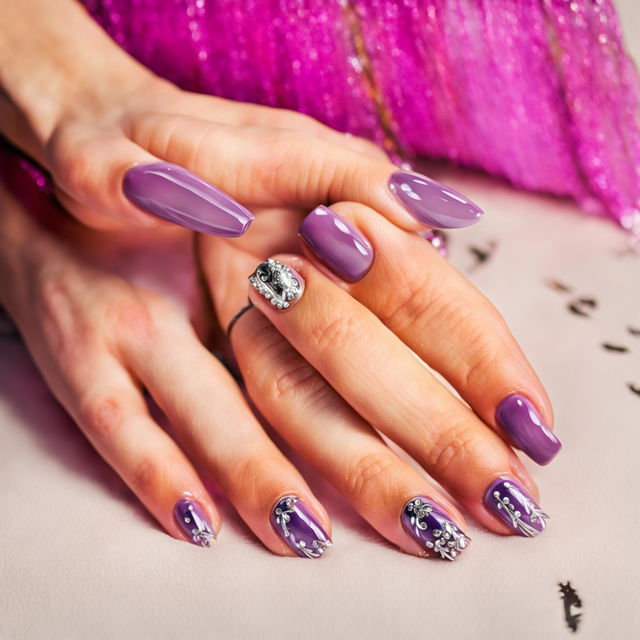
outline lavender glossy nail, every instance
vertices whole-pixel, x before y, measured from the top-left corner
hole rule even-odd
[[[307,245],[323,263],[341,278],[348,282],[355,282],[361,279],[369,270],[373,261],[374,254],[372,245],[364,235],[350,222],[326,206],[320,205],[308,214],[300,226],[299,232]]]
[[[245,208],[224,192],[184,168],[174,164],[161,162],[134,166],[126,173],[123,184],[125,196],[136,205],[151,214],[189,229],[206,234],[227,237],[237,237],[244,234],[255,217]]]
[[[485,495],[484,501],[486,508],[516,532],[527,537],[534,537],[544,530],[546,526],[546,521],[549,517],[539,506],[523,487],[513,479],[501,477],[491,484]]]
[[[550,430],[533,404],[526,398],[519,394],[512,394],[503,400],[496,409],[496,422],[503,429],[515,446],[519,448],[538,464],[543,465],[548,463],[554,458],[561,448],[561,442]]]
[[[470,543],[470,538],[458,528],[449,516],[426,497],[420,496],[412,499],[404,506],[401,517],[402,526],[411,537],[423,547],[427,556],[452,561],[457,559]]]
[[[320,558],[332,544],[330,539],[321,525],[304,503],[298,498],[294,496],[286,496],[278,501],[271,512],[271,522],[273,527],[285,541],[292,550],[302,557],[311,558]]]
[[[212,526],[204,510],[200,504],[187,498],[183,498],[177,502],[174,508],[174,515],[175,519],[188,538],[193,544],[204,547],[210,547],[215,540],[215,534]]]
[[[464,195],[421,174],[411,172],[399,171],[392,174],[388,183],[388,188],[411,215],[421,222],[432,227],[442,229],[460,228],[472,225],[480,221],[484,214],[482,210]]]

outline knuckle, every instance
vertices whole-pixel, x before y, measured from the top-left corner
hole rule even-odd
[[[302,358],[292,352],[287,359],[281,362],[280,366],[268,383],[267,395],[274,402],[291,402],[297,400],[308,400],[310,396],[317,396],[326,385],[318,373]]]
[[[335,351],[340,351],[342,347],[351,342],[359,334],[356,320],[353,315],[345,311],[337,311],[335,317],[329,319],[326,323],[318,322],[310,329],[310,341],[312,346],[316,349],[321,352],[329,348]]]
[[[396,284],[393,289],[383,294],[385,298],[382,304],[383,311],[381,318],[386,325],[397,331],[405,331],[411,327],[415,327],[416,321],[423,323],[434,323],[440,326],[447,326],[452,336],[455,328],[466,321],[471,312],[468,303],[459,297],[434,284],[429,273],[420,274],[415,270],[402,277],[395,278]]]
[[[149,493],[153,492],[153,488],[162,483],[163,465],[153,458],[146,457],[137,461],[131,472],[131,483],[134,490],[140,493]]]
[[[144,347],[150,347],[167,338],[175,329],[183,318],[174,304],[168,299],[149,291],[138,290],[134,291],[127,291],[113,304],[109,310],[110,319],[121,337],[125,340]]]
[[[463,368],[460,384],[461,388],[472,388],[476,387],[481,388],[486,386],[486,381],[489,376],[493,377],[500,368],[503,359],[502,355],[504,351],[500,346],[495,344],[495,341],[484,336],[478,336],[470,343],[474,346],[470,350],[471,358]]]
[[[346,482],[349,493],[354,496],[362,496],[365,492],[376,489],[371,487],[372,484],[385,486],[392,470],[393,462],[389,454],[381,452],[374,452],[363,455],[347,468]]]
[[[84,400],[81,404],[79,410],[79,421],[86,430],[101,441],[107,441],[113,438],[123,425],[125,417],[125,409],[121,401],[114,395],[99,395]]]
[[[272,115],[272,126],[284,128],[307,130],[312,132],[322,127],[321,123],[309,115],[287,109],[276,109]]]
[[[62,128],[52,136],[47,152],[56,182],[66,191],[82,202],[87,200],[88,193],[92,188],[94,179],[98,166],[95,159],[101,155],[96,153],[95,144],[88,140],[78,139],[78,136],[64,128]]]
[[[431,446],[427,456],[429,468],[434,474],[440,477],[446,477],[455,472],[455,467],[467,465],[475,456],[475,437],[468,424],[462,422],[458,418],[449,422],[448,426],[442,428]]]

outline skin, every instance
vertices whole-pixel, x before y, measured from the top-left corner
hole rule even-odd
[[[82,225],[68,219],[64,210],[44,201],[38,206],[59,225],[55,232],[40,227],[6,191],[0,192],[0,300],[15,320],[49,386],[91,442],[171,535],[184,537],[172,518],[173,504],[186,494],[202,503],[218,531],[221,519],[200,477],[213,477],[260,540],[275,553],[293,555],[269,525],[269,511],[279,497],[293,493],[304,500],[330,532],[329,516],[300,475],[269,438],[231,376],[203,345],[204,329],[213,319],[175,301],[174,292],[152,292],[137,285],[121,264],[123,246],[150,253],[171,244],[183,258],[191,254],[192,236],[137,209],[122,193],[122,177],[132,165],[162,160],[182,165],[225,191],[257,214],[249,234],[233,241],[200,236],[196,249],[220,326],[224,327],[247,300],[246,277],[267,256],[280,258],[303,273],[308,289],[299,304],[280,315],[251,290],[249,294],[257,306],[239,319],[228,343],[218,334],[218,346],[232,350],[252,401],[271,426],[324,473],[374,528],[409,554],[421,552],[400,526],[400,508],[414,495],[428,495],[445,508],[463,529],[467,526],[454,503],[384,444],[376,428],[410,454],[463,508],[495,533],[512,533],[481,504],[485,488],[499,475],[515,475],[537,498],[537,488],[494,423],[495,406],[505,396],[518,391],[532,399],[550,425],[553,413],[543,388],[496,309],[415,232],[424,229],[390,194],[385,183],[395,168],[370,142],[342,135],[301,114],[187,93],[152,75],[113,44],[75,2],[38,0],[0,0],[0,23],[13,25],[0,40],[0,132],[51,172],[58,200]],[[297,239],[297,227],[308,210],[327,200],[366,235],[376,251],[373,267],[360,282],[341,282]],[[150,418],[140,389],[146,389],[167,415],[171,426],[169,434]],[[415,359],[407,346],[444,377],[470,406],[471,410]],[[157,259],[170,262],[165,251]]]

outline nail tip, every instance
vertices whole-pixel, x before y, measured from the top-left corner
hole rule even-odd
[[[535,537],[546,529],[546,521],[549,517],[540,507],[529,493],[513,478],[502,476],[491,483],[485,492],[484,505],[492,514],[511,529],[513,533],[526,537]]]
[[[319,522],[303,501],[296,496],[286,496],[279,499],[271,510],[270,519],[272,526],[289,547],[299,556],[311,559],[317,559],[325,555],[327,549],[333,546],[333,542]]]
[[[441,507],[425,496],[416,496],[408,501],[404,506],[401,513],[401,524],[406,533],[423,549],[422,555],[429,558],[455,561],[467,549],[471,540],[456,524],[449,514]]]
[[[484,217],[485,213],[479,206],[457,191],[419,173],[403,171],[395,171],[388,179],[387,186],[389,190],[403,207],[415,218],[424,225],[439,229],[455,229],[468,227],[478,223]]]

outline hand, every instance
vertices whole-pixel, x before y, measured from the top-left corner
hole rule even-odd
[[[97,265],[88,245],[90,238],[85,230],[78,249],[74,248],[76,232],[64,239],[52,236],[35,225],[21,207],[0,189],[0,302],[12,316],[48,386],[106,462],[110,464],[169,534],[202,546],[210,546],[221,527],[221,517],[201,478],[206,477],[217,482],[250,528],[273,553],[319,557],[330,544],[329,517],[300,474],[271,441],[248,406],[241,391],[224,366],[208,352],[196,336],[184,307],[165,296],[134,286]],[[150,414],[141,390],[146,389],[170,421],[165,431]],[[107,242],[103,234],[95,234],[105,260]],[[121,263],[121,246],[112,248]]]
[[[59,200],[75,217],[94,228],[113,229],[125,226],[158,226],[164,219],[204,233],[234,237],[244,233],[254,217],[245,207],[294,206],[308,208],[327,201],[354,201],[368,205],[404,229],[417,230],[432,227],[460,227],[475,223],[483,213],[464,197],[418,174],[400,172],[373,143],[341,134],[301,114],[185,92],[149,72],[121,51],[73,1],[24,0],[20,3],[0,0],[0,24],[7,25],[0,39],[0,63],[11,56],[12,64],[0,64],[0,68],[0,131],[51,173]]]
[[[545,526],[545,516],[536,503],[538,490],[509,445],[517,445],[538,462],[546,465],[561,447],[549,429],[553,416],[547,395],[498,312],[464,277],[447,264],[421,236],[403,231],[364,205],[346,202],[312,211],[300,227],[306,259],[290,254],[276,255],[300,285],[288,298],[278,264],[266,264],[248,295],[255,306],[236,319],[230,337],[238,367],[253,403],[275,429],[318,468],[381,534],[408,551],[407,532],[426,552],[434,542],[430,526],[424,531],[404,506],[414,497],[440,508],[461,531],[464,522],[445,497],[384,443],[377,430],[408,453],[471,514],[496,533],[536,536]],[[279,251],[295,251],[295,212],[288,210],[261,211],[253,234],[233,243],[211,236],[199,238],[200,256],[221,324],[225,327],[246,301],[247,290],[242,282],[257,264]],[[413,354],[416,354],[454,387],[443,384]],[[472,407],[458,400],[455,391]]]

